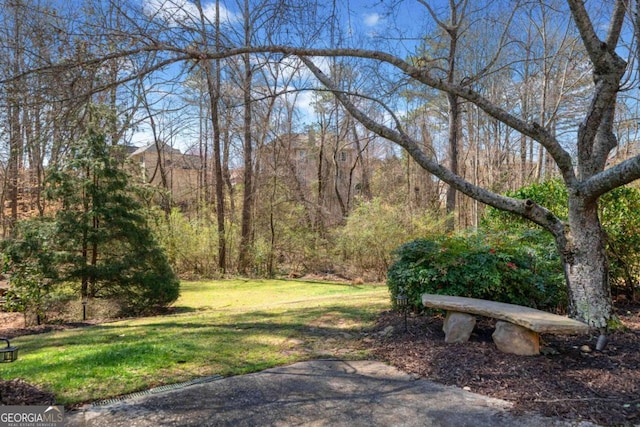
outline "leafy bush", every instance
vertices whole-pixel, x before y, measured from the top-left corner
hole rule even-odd
[[[607,236],[607,254],[609,261],[609,274],[612,291],[615,295],[625,295],[632,298],[639,289],[640,269],[640,190],[630,187],[620,187],[606,194],[601,198],[600,217]]]
[[[547,254],[554,254],[536,234],[526,236],[527,242],[523,240],[514,240],[504,237],[490,239],[482,235],[445,237],[434,239],[418,239],[403,245],[395,251],[396,260],[388,272],[387,281],[393,302],[398,294],[406,294],[413,308],[417,309],[421,307],[421,297],[423,293],[441,294],[479,298],[522,305],[549,310],[562,310],[566,305],[562,270],[558,258]]]
[[[149,245],[132,246],[129,255],[132,262],[115,262],[114,269],[122,267],[122,271],[116,276],[117,280],[112,281],[105,295],[121,301],[123,313],[136,314],[154,313],[157,309],[165,307],[177,300],[180,292],[179,281],[161,248],[153,243],[153,239],[149,237],[145,242]]]
[[[444,220],[437,220],[425,213],[420,216],[413,216],[403,206],[391,205],[377,198],[370,201],[362,202],[349,216],[346,223],[337,236],[337,247],[343,258],[342,262],[348,266],[353,274],[357,276],[364,276],[368,273],[373,275],[376,279],[382,281],[392,261],[391,252],[401,244],[409,239],[421,236],[432,236],[441,232],[444,228]]]
[[[57,276],[55,253],[51,247],[54,240],[54,223],[46,219],[37,218],[28,220],[19,221],[13,231],[13,238],[2,242],[3,260],[3,271],[9,274],[9,282],[10,286],[6,299],[5,309],[34,315],[38,324],[45,320],[47,302],[53,290],[53,282]]]
[[[607,254],[609,261],[610,273],[609,277],[613,295],[625,294],[631,298],[638,287],[638,281],[640,277],[640,222],[640,190],[628,186],[615,189],[601,197],[599,205],[599,214],[607,239]],[[568,216],[568,201],[566,189],[560,180],[555,179],[538,184],[529,185],[507,195],[512,197],[532,200],[549,209],[560,218],[566,220]],[[507,230],[513,233],[522,234],[539,227],[513,214],[489,208],[483,222],[483,229],[488,230]],[[552,236],[547,233],[546,239],[552,242]]]
[[[201,278],[217,277],[219,273],[218,268],[218,235],[215,223],[209,220],[206,214],[199,218],[189,218],[177,209],[173,209],[169,215],[158,214],[154,215],[154,234],[166,253],[167,257],[175,272],[182,277]]]

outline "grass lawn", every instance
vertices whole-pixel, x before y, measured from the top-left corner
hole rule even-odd
[[[176,314],[107,323],[90,327],[22,337],[11,340],[11,344],[19,347],[19,359],[13,363],[0,365],[0,377],[5,380],[19,378],[54,393],[58,404],[70,405],[112,397],[161,385],[185,381],[204,376],[217,375],[228,376],[252,372],[279,365],[320,357],[364,358],[367,354],[358,349],[354,332],[371,325],[378,313],[389,307],[389,294],[385,285],[365,285],[355,286],[334,283],[274,280],[227,280],[211,282],[182,282],[181,298],[175,304]]]

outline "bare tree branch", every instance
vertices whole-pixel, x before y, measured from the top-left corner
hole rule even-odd
[[[402,131],[400,127],[394,130],[375,121],[351,102],[348,95],[338,89],[333,81],[320,70],[309,58],[303,56],[299,57],[325,87],[330,89],[348,111],[368,129],[396,143],[406,149],[413,158],[425,169],[465,194],[491,206],[520,215],[547,229],[555,235],[562,232],[563,227],[562,223],[553,213],[529,200],[515,199],[499,195],[483,188],[474,185],[453,173],[447,168],[430,159],[420,148],[420,144]]]

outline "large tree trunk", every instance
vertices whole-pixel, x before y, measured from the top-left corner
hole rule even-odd
[[[224,186],[221,155],[221,143],[220,128],[218,120],[218,105],[220,73],[219,68],[219,62],[216,66],[215,87],[211,78],[211,73],[207,72],[212,107],[211,113],[214,147],[213,145],[214,157],[215,195],[218,238],[218,269],[223,275],[226,271],[226,243],[225,220],[224,197]]]
[[[13,228],[18,219],[18,208],[19,196],[18,191],[19,183],[20,161],[23,143],[22,138],[22,126],[20,118],[20,107],[16,105],[9,108],[10,113],[9,140],[9,154],[7,184],[7,189],[8,199],[10,203],[10,228]]]
[[[459,173],[458,161],[459,153],[459,126],[460,116],[458,99],[455,95],[447,94],[449,109],[449,151],[450,171],[455,174]],[[455,218],[457,191],[455,186],[449,186],[447,190],[446,199],[446,209],[447,219],[445,227],[447,231],[454,231],[455,227]]]
[[[568,289],[570,316],[583,321],[593,327],[602,329],[607,327],[613,312],[608,276],[608,263],[605,250],[604,236],[597,212],[597,201],[589,202],[575,196],[570,196],[569,209],[569,223],[565,241],[561,249]]]
[[[221,59],[214,60],[215,70],[211,71],[211,62],[205,59],[201,64],[205,72],[207,87],[209,93],[210,109],[210,118],[212,123],[213,141],[214,177],[215,187],[216,211],[218,238],[218,270],[223,276],[226,272],[226,244],[224,186],[222,160],[221,134],[219,112],[219,108],[221,80]],[[221,45],[220,38],[220,8],[219,1],[216,1],[215,6],[216,13],[215,24],[215,46],[218,51]],[[201,3],[199,0],[196,4],[200,13],[203,28],[205,28],[204,21],[204,15]],[[206,44],[206,36],[203,29],[203,40]]]
[[[252,241],[252,232],[253,226],[252,222],[253,206],[253,185],[252,180],[253,176],[252,127],[252,99],[251,95],[252,85],[252,68],[250,55],[248,53],[243,56],[244,73],[243,86],[244,122],[244,145],[243,149],[244,165],[244,181],[243,200],[241,218],[241,240],[239,250],[239,258],[238,269],[240,274],[246,275],[249,269],[251,263]],[[245,36],[245,44],[250,45],[251,40],[250,11],[249,2],[245,0],[244,4]]]

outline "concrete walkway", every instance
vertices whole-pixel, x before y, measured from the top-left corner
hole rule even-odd
[[[508,402],[479,395],[453,387],[444,386],[425,380],[416,380],[410,376],[380,362],[323,360],[298,363],[257,373],[226,378],[161,393],[143,396],[104,406],[90,406],[66,415],[66,426],[140,427],[147,426],[330,426],[443,426],[504,427],[529,426],[594,426],[589,423],[566,423],[536,415],[517,416],[507,412],[510,406]]]

